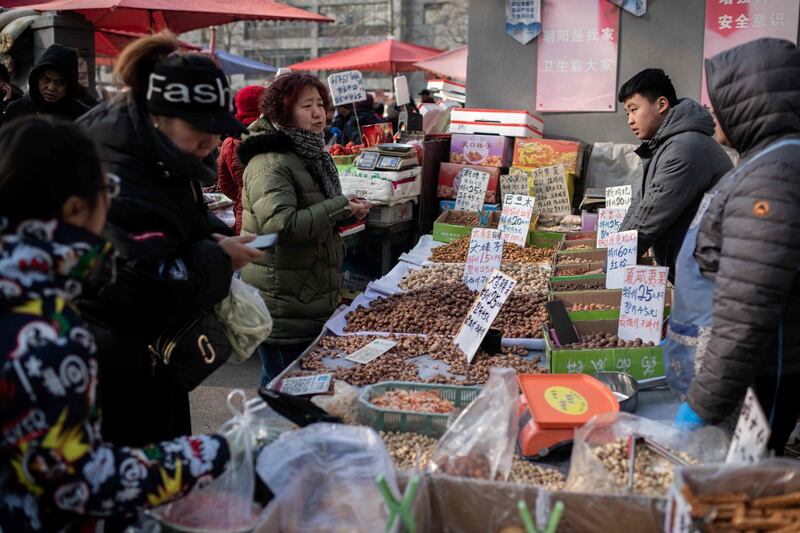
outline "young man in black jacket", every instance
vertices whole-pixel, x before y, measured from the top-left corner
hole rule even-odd
[[[87,106],[77,100],[78,90],[78,54],[72,49],[58,44],[54,44],[47,48],[32,70],[29,77],[29,92],[23,97],[7,105],[4,112],[3,123],[22,116],[37,114],[51,114],[67,120],[75,120],[89,110]]]
[[[732,162],[720,145],[714,139],[714,122],[708,111],[691,99],[678,99],[670,78],[660,69],[646,69],[637,74],[621,87],[618,98],[624,105],[630,128],[642,143],[636,151],[643,161],[643,182],[639,194],[635,195],[619,231],[637,230],[640,257],[652,246],[658,265],[670,267],[670,280],[674,282],[675,262],[686,232],[703,196],[732,166]]]

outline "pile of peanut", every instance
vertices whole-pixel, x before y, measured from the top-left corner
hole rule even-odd
[[[552,259],[555,252],[553,248],[539,248],[531,246],[522,247],[513,243],[504,243],[502,263],[540,263],[544,262],[549,263]],[[437,263],[465,263],[467,258],[470,240],[470,236],[466,235],[449,243],[433,248],[430,260]]]
[[[472,385],[486,383],[491,366],[513,368],[519,373],[542,373],[547,372],[539,364],[539,359],[522,359],[528,352],[522,348],[503,348],[500,354],[488,354],[480,349],[469,365],[463,353],[449,338],[433,336],[389,336],[398,343],[393,349],[367,364],[343,365],[336,364],[334,368],[324,362],[337,362],[376,339],[387,337],[367,336],[348,336],[340,337],[330,336],[322,339],[317,347],[299,360],[301,371],[288,376],[331,373],[335,379],[342,380],[356,387],[386,381],[426,382],[453,385]],[[433,359],[445,363],[450,375],[439,374],[427,380],[420,379],[418,365],[412,360],[427,354]]]
[[[486,224],[481,224],[481,219],[478,213],[461,211],[450,210],[445,218],[444,223],[455,225],[470,227],[488,227],[497,228],[497,220],[496,218],[490,222],[488,220]]]
[[[454,402],[441,398],[438,392],[431,390],[409,390],[397,389],[387,391],[374,397],[370,398],[369,402],[374,405],[386,409],[418,412],[423,413],[432,413],[443,414],[452,412],[455,408]]]
[[[400,288],[407,290],[419,289],[429,287],[443,283],[460,283],[464,273],[464,263],[445,264],[440,263],[426,266],[418,270],[409,270],[405,277],[399,283]],[[501,266],[501,270],[516,280],[517,284],[514,289],[515,292],[548,293],[550,270],[540,265],[525,263],[514,263]]]

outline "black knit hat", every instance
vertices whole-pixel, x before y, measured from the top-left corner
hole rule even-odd
[[[224,74],[210,58],[197,54],[174,54],[156,64],[149,78],[146,98],[148,110],[154,114],[180,118],[188,122],[198,130],[209,133],[236,135],[247,131],[233,115],[233,93]]]

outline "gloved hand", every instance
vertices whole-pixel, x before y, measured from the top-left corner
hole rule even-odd
[[[683,402],[679,407],[674,420],[674,424],[678,429],[685,430],[695,430],[707,425],[704,421],[691,407],[687,402]]]

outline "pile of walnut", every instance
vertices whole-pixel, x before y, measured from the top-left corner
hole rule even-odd
[[[441,398],[438,392],[431,390],[411,390],[398,389],[387,391],[379,395],[370,398],[369,402],[378,407],[386,409],[417,412],[424,413],[431,413],[444,414],[452,412],[455,408],[455,404],[449,400]]]
[[[531,246],[522,247],[513,243],[504,243],[502,263],[551,263],[555,250],[551,248],[539,248]],[[449,243],[433,248],[430,260],[437,263],[465,263],[467,258],[470,240],[470,236],[466,235]]]
[[[464,273],[464,263],[458,263],[446,264],[440,263],[426,266],[418,270],[409,270],[405,276],[400,282],[399,287],[405,290],[412,290],[425,288],[445,283],[460,283]],[[517,283],[513,290],[518,293],[547,293],[549,289],[549,278],[550,272],[548,268],[541,265],[524,263],[504,264],[500,270],[515,279]]]
[[[682,490],[683,496],[690,506],[692,518],[703,521],[700,531],[752,531],[756,532],[769,531],[778,533],[782,532],[786,533],[800,531],[800,491],[781,495],[753,498],[744,493],[717,493],[696,495],[688,485],[683,485]]]
[[[674,478],[676,466],[650,449],[644,442],[637,442],[633,485],[634,493],[651,496],[665,496]],[[627,454],[628,438],[619,438],[604,445],[598,446],[591,450],[620,486],[627,487],[628,483],[628,467],[629,463]],[[693,464],[697,464],[696,460],[685,453],[672,451],[675,455]]]
[[[459,385],[472,385],[486,383],[491,366],[513,368],[519,373],[532,373],[537,374],[547,372],[539,366],[539,359],[526,360],[527,351],[522,348],[503,348],[501,354],[490,355],[483,351],[477,353],[471,364],[467,363],[463,353],[449,338],[432,336],[389,336],[398,343],[394,348],[367,364],[355,364],[333,368],[325,365],[324,359],[343,360],[346,356],[376,339],[387,337],[367,336],[350,336],[338,337],[333,336],[323,338],[317,347],[298,361],[302,370],[286,377],[324,373],[331,373],[335,379],[342,380],[356,387],[386,381],[404,381]],[[420,378],[418,365],[411,360],[428,354],[432,359],[446,363],[451,376],[439,375],[426,380]]]
[[[598,332],[585,335],[581,337],[580,341],[574,343],[561,345],[559,349],[594,349],[611,348],[650,347],[654,346],[653,341],[644,342],[639,338],[628,341],[621,339],[615,334],[604,332]]]
[[[385,446],[395,465],[399,469],[425,468],[437,444],[437,439],[416,433],[381,432]],[[508,481],[515,483],[541,486],[551,490],[562,490],[566,481],[564,475],[556,469],[539,465],[515,456],[512,463]]]
[[[374,300],[368,307],[361,307],[347,314],[345,332],[368,332],[413,333],[433,335],[455,335],[477,296],[462,283],[443,283],[408,292]],[[544,304],[548,298],[544,293],[511,294],[491,327],[501,330],[504,338],[541,338],[543,325],[548,318]]]

